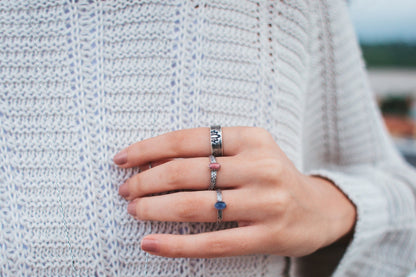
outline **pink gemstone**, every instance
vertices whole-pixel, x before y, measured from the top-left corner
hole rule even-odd
[[[211,163],[210,162],[209,167],[211,170],[216,170],[216,171],[220,169],[221,165],[218,163]]]

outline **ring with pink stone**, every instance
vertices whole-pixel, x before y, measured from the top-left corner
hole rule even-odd
[[[210,184],[208,188],[208,190],[214,190],[216,186],[217,178],[217,173],[221,166],[216,160],[214,155],[210,155],[209,157],[210,161],[209,168],[211,172]]]

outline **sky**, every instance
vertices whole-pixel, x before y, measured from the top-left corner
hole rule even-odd
[[[416,43],[416,0],[350,0],[350,7],[351,17],[357,31],[360,41],[368,43],[399,42],[407,42]]]

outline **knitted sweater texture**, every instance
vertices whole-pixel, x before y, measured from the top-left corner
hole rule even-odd
[[[337,243],[304,258],[291,258],[289,274],[293,276],[405,276],[416,263],[416,174],[400,158],[386,134],[367,82],[365,70],[348,16],[346,2],[335,0],[250,1],[246,0],[100,1],[87,0],[37,1],[18,0],[0,2],[0,276],[284,276],[285,258],[276,256],[258,255],[212,259],[172,259],[146,255],[140,248],[140,238],[149,233],[192,234],[218,229],[217,224],[150,222],[137,221],[127,214],[127,202],[118,195],[118,185],[138,171],[134,169],[122,170],[111,162],[114,154],[131,143],[174,130],[219,124],[223,126],[259,126],[268,130],[282,149],[301,172],[329,178],[356,205],[358,214],[353,238],[345,244]],[[231,222],[220,228],[233,227]]]

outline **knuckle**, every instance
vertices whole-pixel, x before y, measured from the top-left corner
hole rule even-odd
[[[145,201],[142,198],[141,200],[137,200],[136,205],[136,217],[140,220],[149,220],[150,218],[149,212],[149,208]]]
[[[200,207],[201,203],[201,201],[197,198],[190,195],[183,197],[176,205],[176,211],[178,218],[183,220],[186,221],[190,221],[195,220],[198,216],[198,211],[199,211],[198,207]]]
[[[261,168],[260,175],[261,173],[261,178],[264,182],[269,183],[277,184],[284,174],[284,166],[281,161],[280,161],[276,159],[265,159],[260,163],[262,163],[259,168]]]
[[[250,146],[257,148],[255,149],[262,148],[270,148],[270,146],[275,144],[274,140],[272,136],[266,129],[259,127],[249,127],[242,129],[239,134],[241,141],[245,147]]]
[[[126,181],[128,188],[130,192],[130,196],[139,196],[143,194],[144,193],[142,190],[142,176],[139,174],[138,174],[133,177],[129,179]]]
[[[183,244],[179,241],[172,241],[171,244],[171,246],[168,251],[169,251],[169,255],[167,256],[176,257],[184,257],[185,255],[185,250]]]
[[[254,132],[259,140],[265,143],[268,142],[273,141],[273,137],[272,136],[265,128],[259,127],[252,127],[255,129],[251,132],[255,131]]]
[[[286,213],[289,207],[290,203],[290,199],[289,195],[285,192],[281,190],[280,190],[273,192],[266,195],[263,202],[264,203],[263,208],[264,214],[271,217],[279,217],[279,218]]]
[[[180,165],[178,161],[175,161],[170,163],[166,170],[166,179],[167,185],[175,187],[175,186],[183,180],[184,174],[183,169]]]
[[[206,247],[205,249],[209,249],[208,256],[211,257],[221,257],[226,256],[229,251],[229,247],[228,247],[227,243],[222,240],[216,238],[212,238],[207,240]]]
[[[280,180],[285,173],[285,166],[282,162],[278,160],[274,160],[274,161],[271,166],[270,169],[274,174],[276,180]]]
[[[267,206],[273,209],[269,212],[272,214],[276,214],[278,215],[286,212],[290,204],[290,197],[288,193],[284,191],[281,190],[274,193],[270,193],[269,195],[269,199],[266,201],[270,204]]]
[[[166,139],[169,144],[170,147],[169,148],[177,154],[183,153],[184,150],[187,150],[188,144],[187,146],[185,142],[187,138],[187,134],[181,130],[178,131],[174,131],[166,134]]]
[[[284,209],[285,209],[289,206],[290,200],[289,194],[285,191],[280,191],[280,192],[276,194],[274,200],[275,198],[275,205]]]

